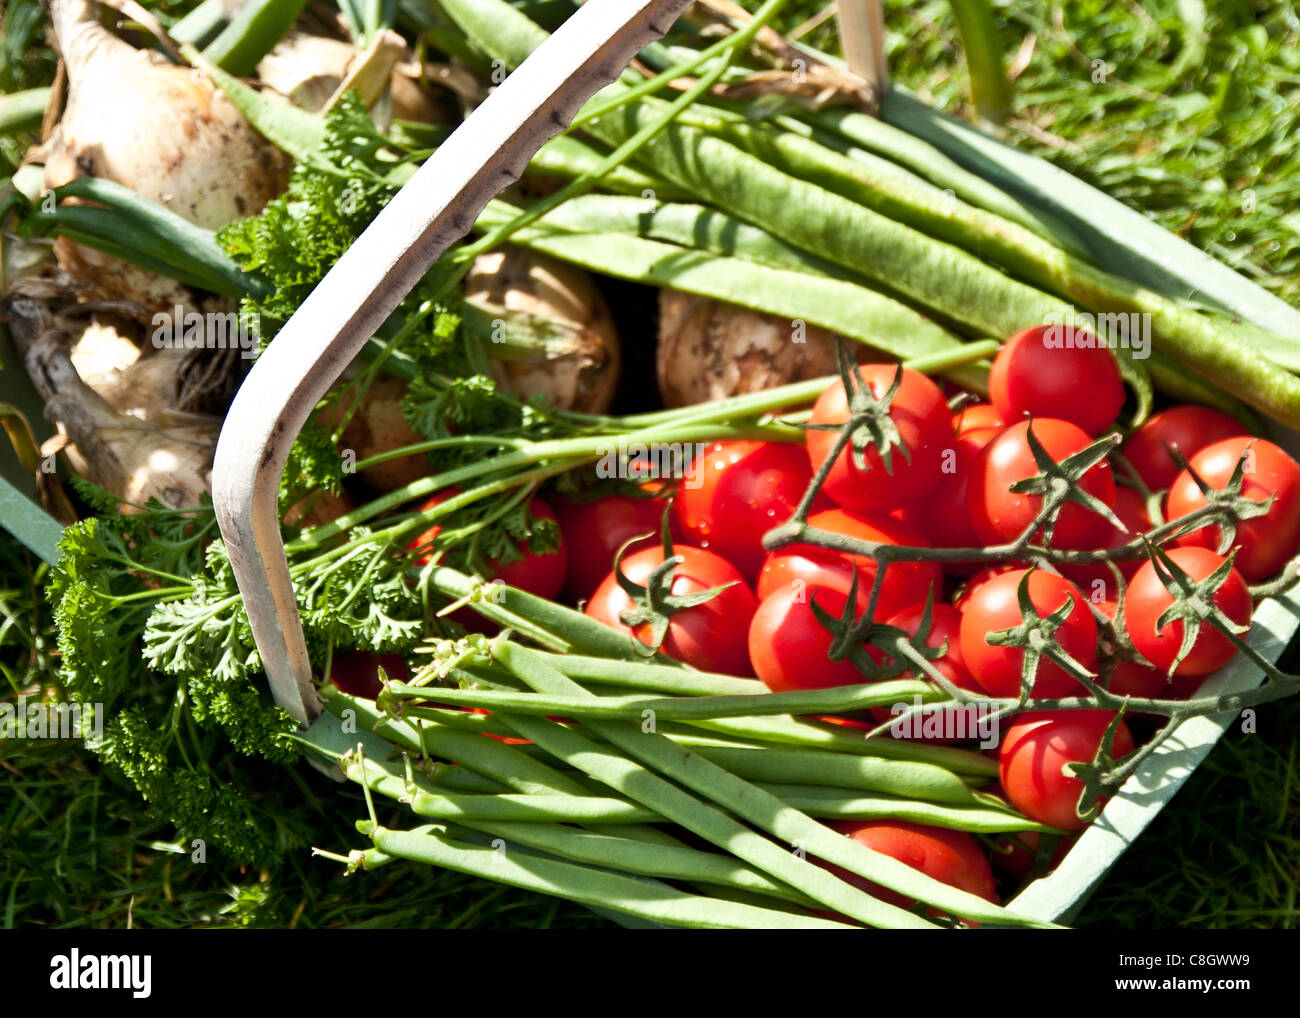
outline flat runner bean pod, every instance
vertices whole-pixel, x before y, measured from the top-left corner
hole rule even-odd
[[[1070,309],[1062,301],[1009,278],[968,253],[779,170],[723,140],[680,123],[671,123],[639,149],[635,161],[668,180],[816,255],[871,276],[926,307],[987,334],[1009,335],[1032,324],[1063,320]],[[1066,281],[1070,296],[1092,310],[1111,312],[1134,310],[1151,315],[1156,343],[1244,402],[1288,425],[1300,425],[1300,382],[1226,327],[1141,287],[1080,263],[1080,273]],[[522,31],[501,42],[485,31],[487,14],[505,8],[502,17],[520,17],[500,0],[454,1],[446,10],[477,43],[513,67],[526,56]],[[611,145],[619,145],[662,116],[663,102],[641,99],[586,123],[583,130]],[[615,82],[591,100],[606,103],[627,86]]]
[[[938,324],[899,301],[854,282],[790,268],[781,268],[752,259],[722,255],[618,232],[570,233],[547,229],[544,216],[537,227],[520,229],[510,237],[512,242],[610,276],[684,291],[793,320],[803,320],[854,339],[881,352],[904,359],[941,354],[962,347],[962,341]],[[963,385],[983,393],[986,383],[985,371],[961,365],[941,372]],[[499,225],[494,211],[481,215],[475,228]]]
[[[1123,278],[1130,278],[1150,288],[1250,321],[1283,337],[1300,341],[1300,311],[1143,215],[1050,162],[1017,149],[944,112],[934,109],[898,86],[880,101],[881,123],[946,154],[993,185],[1042,213],[1064,222],[1081,238],[1097,262]]]
[[[1062,301],[1007,276],[954,245],[939,241],[831,192],[783,172],[719,138],[675,122],[641,149],[637,158],[674,183],[812,253],[873,277],[922,305],[987,334],[1010,335],[1032,324],[1066,320],[1072,308]],[[1090,311],[1150,313],[1155,345],[1173,354],[1250,405],[1291,426],[1300,425],[1300,380],[1269,360],[1224,325],[1125,280],[1119,280],[1051,246],[1028,231],[1022,232],[1058,264],[1056,285]],[[658,103],[643,100],[588,126],[588,131],[614,144],[656,115]]]
[[[707,109],[693,109],[679,117],[679,123],[724,138],[742,150],[785,173],[817,185],[902,224],[961,247],[1043,287],[1056,290],[1059,270],[1070,263],[1059,246],[1024,226],[970,204],[886,159],[863,151],[855,160],[824,145],[805,132],[798,132],[786,126],[793,118],[782,118],[782,129],[748,119],[712,116]]]
[[[818,258],[745,221],[713,208],[684,201],[674,201],[656,193],[654,200],[605,194],[591,194],[572,199],[539,219],[536,228],[563,233],[595,234],[622,233],[766,265],[864,284],[864,280],[844,267]],[[489,225],[518,213],[504,202],[494,201],[483,212]]]
[[[1062,220],[1019,199],[966,169],[928,142],[861,111],[841,108],[828,108],[804,113],[816,139],[854,159],[868,154],[889,159],[907,168],[941,189],[950,190],[963,201],[1021,225],[1067,250],[1086,256],[1088,248]],[[780,117],[777,122],[785,129],[807,131],[809,126],[792,117]]]
[[[571,135],[559,135],[544,144],[529,164],[529,172],[572,179],[595,170],[607,153],[599,150],[584,140]],[[611,191],[638,196],[649,190],[667,200],[684,197],[682,193],[668,184],[629,166],[620,166],[604,175],[601,180],[601,186]]]

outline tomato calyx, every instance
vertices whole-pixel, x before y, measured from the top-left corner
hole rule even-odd
[[[618,585],[636,606],[619,613],[619,621],[633,630],[649,625],[651,639],[644,652],[648,658],[660,650],[668,633],[670,618],[674,613],[705,604],[737,584],[733,581],[691,594],[676,594],[672,592],[677,567],[684,563],[684,557],[674,553],[670,527],[671,501],[663,516],[661,535],[664,560],[648,574],[645,585],[636,584],[623,570],[622,562],[629,548],[655,535],[651,532],[635,536],[624,543],[616,553],[613,565],[613,575]]]
[[[911,463],[911,452],[891,415],[891,407],[903,380],[903,367],[900,363],[887,390],[877,397],[851,364],[841,348],[837,348],[840,372],[848,404],[848,420],[842,424],[810,424],[805,426],[811,430],[839,431],[850,446],[852,463],[858,470],[865,471],[871,467],[866,455],[868,447],[875,447],[887,475],[893,476],[893,452],[899,449],[907,463]]]
[[[1128,528],[1106,503],[1084,489],[1079,482],[1092,468],[1105,461],[1119,444],[1120,436],[1116,434],[1109,435],[1058,461],[1049,454],[1034,433],[1033,421],[1031,419],[1025,433],[1026,442],[1040,473],[1014,482],[1008,488],[1013,493],[1040,496],[1043,500],[1042,541],[1049,546],[1058,519],[1067,502],[1074,502],[1104,518],[1123,533],[1129,533]]]
[[[835,662],[848,659],[866,679],[873,681],[894,678],[908,666],[901,658],[886,657],[883,663],[867,652],[865,644],[876,645],[887,640],[891,645],[895,638],[908,636],[903,630],[875,622],[867,611],[860,619],[856,613],[858,579],[855,573],[843,610],[839,617],[823,608],[817,601],[817,590],[810,594],[809,607],[816,621],[831,634],[833,639],[827,651],[828,658]]]
[[[1109,611],[1093,602],[1088,605],[1098,626],[1099,642],[1107,663],[1101,666],[1101,676],[1107,679],[1105,684],[1109,690],[1110,683],[1109,678],[1119,666],[1129,663],[1145,667],[1155,667],[1136,648],[1126,626],[1127,586],[1123,576],[1115,576],[1116,595],[1113,601],[1113,611]],[[1111,562],[1112,571],[1119,572]]]
[[[877,627],[882,631],[900,634],[893,637],[889,646],[882,646],[881,642],[874,643],[904,665],[902,672],[917,671],[917,677],[936,683],[957,702],[966,702],[976,698],[942,673],[934,664],[948,655],[950,651],[951,641],[945,637],[937,647],[928,643],[934,624],[934,592],[932,588],[927,594],[920,618],[914,632],[896,627],[884,625]]]
[[[1089,762],[1071,761],[1064,766],[1074,777],[1082,782],[1076,809],[1077,816],[1086,823],[1090,823],[1100,813],[1104,800],[1117,791],[1132,770],[1127,767],[1117,771],[1116,764],[1132,754],[1125,754],[1118,758],[1114,754],[1114,744],[1127,708],[1127,701],[1122,702],[1108,723],[1093,759]]]
[[[1169,454],[1181,470],[1185,470],[1206,500],[1207,515],[1213,517],[1219,529],[1219,541],[1215,552],[1223,556],[1236,540],[1239,523],[1245,520],[1266,515],[1276,500],[1276,493],[1258,501],[1244,494],[1245,470],[1252,453],[1250,445],[1244,450],[1223,489],[1217,489],[1208,484],[1192,467],[1179,450],[1167,446]],[[1174,533],[1175,537],[1196,530],[1205,525],[1204,520],[1178,528]]]
[[[919,667],[952,694],[951,683],[941,675],[930,675],[930,669],[922,668],[920,659],[929,662],[942,658],[948,651],[948,641],[935,648],[927,643],[933,624],[933,589],[928,593],[921,618],[915,633],[897,626],[875,621],[869,608],[859,617],[856,613],[858,578],[855,574],[852,580],[843,611],[838,617],[827,611],[817,603],[815,590],[811,595],[809,606],[814,617],[833,637],[827,655],[833,662],[847,658],[869,681],[892,679]],[[878,656],[867,650],[868,646],[880,651]]]
[[[1175,622],[1182,621],[1182,641],[1168,672],[1170,677],[1191,652],[1200,634],[1202,624],[1207,622],[1227,635],[1238,636],[1248,631],[1251,626],[1234,623],[1214,601],[1214,596],[1228,580],[1234,568],[1236,549],[1232,550],[1218,567],[1202,580],[1196,581],[1171,558],[1166,550],[1147,541],[1148,552],[1157,577],[1175,600],[1157,619],[1156,632]]]
[[[1022,650],[1020,704],[1027,703],[1036,679],[1040,661],[1044,656],[1085,686],[1095,695],[1101,691],[1095,682],[1096,675],[1069,654],[1055,637],[1055,633],[1076,609],[1076,597],[1069,594],[1060,606],[1045,616],[1040,614],[1030,595],[1029,584],[1036,567],[1030,566],[1017,583],[1017,601],[1022,620],[1019,625],[989,633],[985,638],[988,645],[1015,648]]]

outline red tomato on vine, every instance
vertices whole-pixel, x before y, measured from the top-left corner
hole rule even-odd
[[[664,500],[612,494],[585,501],[565,501],[557,503],[557,514],[568,555],[568,572],[564,590],[574,601],[590,597],[612,568],[615,556],[621,547],[634,537],[647,534],[647,545],[658,534],[666,504]]]
[[[1266,440],[1243,436],[1215,442],[1201,449],[1189,460],[1188,467],[1175,478],[1166,497],[1166,516],[1171,522],[1207,505],[1207,500],[1192,476],[1192,471],[1213,490],[1225,491],[1239,463],[1242,467],[1242,495],[1255,502],[1275,499],[1266,514],[1238,522],[1234,543],[1240,547],[1235,566],[1245,579],[1255,583],[1278,573],[1300,548],[1300,464],[1278,446]],[[1179,538],[1178,544],[1217,550],[1221,534],[1219,525],[1207,525]]]
[[[1162,673],[1183,676],[1204,676],[1230,661],[1236,651],[1234,645],[1208,621],[1199,623],[1190,651],[1178,660],[1183,651],[1185,626],[1183,620],[1172,620],[1161,626],[1160,619],[1175,604],[1175,598],[1160,577],[1153,562],[1149,561],[1137,571],[1128,587],[1124,604],[1127,627],[1135,649]],[[1230,568],[1211,600],[1232,623],[1244,626],[1252,617],[1252,601],[1244,579],[1235,568]],[[1194,582],[1204,581],[1226,565],[1225,558],[1203,548],[1185,547],[1167,550],[1168,558]]]
[[[1069,710],[1052,712],[1032,712],[1019,715],[1006,731],[999,755],[1000,781],[1009,801],[1030,818],[1066,830],[1081,830],[1087,823],[1079,817],[1077,807],[1085,783],[1066,769],[1070,762],[1091,763],[1102,743],[1105,731],[1116,715],[1104,710]],[[1115,734],[1111,754],[1116,760],[1133,751],[1135,743],[1125,723],[1121,721]]]
[[[643,549],[624,557],[594,592],[584,611],[587,615],[611,627],[634,635],[640,641],[701,670],[740,676],[749,675],[748,634],[750,622],[757,608],[753,594],[736,568],[713,552],[679,545],[671,550],[676,563],[667,570],[669,559],[662,547]],[[620,571],[625,582],[642,590],[635,598],[620,582]]]
[[[1124,390],[1116,358],[1093,334],[1067,325],[1045,325],[1027,329],[1008,340],[997,354],[989,375],[990,401],[1003,420],[1014,423],[1026,417],[1064,419],[1092,436],[1099,436],[1116,421],[1124,402]]]
[[[972,677],[991,697],[1016,698],[1021,692],[1024,649],[990,644],[987,638],[991,633],[1020,626],[1023,617],[1017,592],[1028,571],[1014,570],[995,576],[971,591],[962,616],[960,638],[962,655]],[[1096,622],[1082,593],[1068,579],[1038,569],[1028,573],[1028,596],[1038,616],[1045,618],[1072,601],[1073,607],[1052,635],[1061,648],[1085,669],[1094,672],[1098,654]],[[1053,698],[1086,694],[1084,688],[1067,672],[1044,654],[1039,659],[1031,694],[1034,698]]]
[[[675,520],[684,541],[714,552],[733,564],[750,583],[755,580],[767,554],[761,545],[764,534],[791,519],[813,477],[807,450],[799,444],[738,440],[715,442],[698,456],[678,489],[673,506]],[[828,507],[825,500],[820,500],[820,508]]]
[[[882,405],[874,428],[888,447],[885,455],[869,442],[859,458],[850,445],[838,454],[823,486],[823,493],[844,508],[867,513],[884,513],[928,495],[939,482],[939,458],[953,436],[951,419],[944,396],[936,384],[920,372],[890,364],[868,364],[856,368],[856,379],[864,396],[869,393],[869,400],[889,400],[887,413]],[[829,457],[838,439],[838,430],[851,416],[851,400],[842,381],[836,381],[815,401],[806,442],[814,471]]]
[[[1052,462],[1059,464],[1093,444],[1090,436],[1075,425],[1060,419],[1040,418],[1011,425],[981,450],[970,472],[965,503],[976,532],[986,544],[1003,544],[1016,538],[1034,522],[1044,502],[1041,494],[1011,491],[1014,484],[1044,474],[1031,449],[1029,430]],[[1083,549],[1101,546],[1113,526],[1103,514],[1069,500],[1061,508],[1051,536],[1051,546],[1060,549]],[[1108,463],[1103,459],[1088,469],[1077,482],[1079,489],[1113,510],[1116,486]]]
[[[757,585],[758,597],[763,600],[782,588],[800,588],[806,591],[819,586],[837,590],[847,596],[857,573],[859,610],[865,610],[878,568],[878,562],[869,556],[844,553],[807,544],[793,544],[770,554],[761,569]],[[807,519],[810,527],[862,540],[908,547],[927,547],[928,543],[923,536],[904,523],[887,516],[869,516],[842,509],[833,509],[813,514]],[[942,573],[936,562],[900,562],[887,567],[877,603],[877,617],[883,619],[942,590]]]

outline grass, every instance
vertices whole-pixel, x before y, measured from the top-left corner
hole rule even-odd
[[[1300,213],[1293,209],[1294,184],[1300,171],[1300,16],[1291,2],[1217,2],[1207,9],[1197,0],[1077,0],[1065,7],[1023,2],[997,5],[1004,49],[1018,72],[1015,110],[1006,136],[1111,193],[1293,302],[1300,298]],[[251,926],[344,927],[562,927],[598,924],[584,909],[452,874],[401,866],[345,879],[336,865],[299,854],[273,870],[251,871],[215,859],[197,866],[139,801],[72,743],[0,743],[5,801],[0,810],[0,905],[6,927],[33,925],[110,927]],[[1093,897],[1079,924],[1126,928],[1297,926],[1297,856],[1300,845],[1300,702],[1262,709],[1256,735],[1233,728]],[[913,4],[886,2],[890,66],[896,79],[942,108],[967,115],[967,88],[948,2]],[[22,689],[48,667],[49,621],[32,593],[30,565],[0,531],[0,663],[12,689]],[[331,816],[319,818],[320,846],[342,851],[360,843],[347,827],[363,810],[354,792],[330,786]],[[53,66],[0,60],[22,78],[3,81],[4,90],[41,84]],[[8,39],[17,39],[17,28],[33,0],[2,0]],[[822,11],[823,2],[801,2],[786,17],[787,32]],[[834,49],[833,31],[826,23],[806,36],[814,46]],[[1291,648],[1289,665],[1300,668],[1300,652]]]
[[[1009,140],[1052,161],[1138,209],[1286,299],[1300,298],[1300,214],[1294,207],[1294,182],[1300,167],[1300,14],[1290,1],[1232,0],[1203,5],[1202,0],[1078,0],[1066,5],[1037,2],[995,3],[1008,64],[1017,68],[1015,110],[1006,128]],[[935,105],[969,117],[968,85],[948,0],[918,4],[887,3],[887,52],[893,77]],[[819,14],[824,3],[797,3],[783,26],[788,31]],[[814,47],[835,49],[832,22],[826,22],[805,36]]]
[[[1300,755],[1295,734],[1300,723],[1300,704],[1291,700],[1260,711],[1258,734],[1246,734],[1234,726],[1152,825],[1128,851],[1087,906],[1077,925],[1121,929],[1185,928],[1295,928],[1300,925],[1296,858],[1300,855]]]
[[[192,846],[175,843],[175,829],[154,819],[134,789],[118,783],[78,742],[0,738],[0,928],[189,928],[196,927],[393,928],[414,929],[488,927],[565,928],[607,924],[584,908],[449,872],[403,863],[347,877],[339,864],[300,851],[289,853],[277,866],[261,870],[240,866],[214,852],[199,862],[192,858]],[[38,586],[43,571],[13,538],[0,529],[0,701],[38,693],[41,678],[52,676],[53,628]],[[350,826],[366,812],[359,792],[301,767],[309,797],[302,796],[272,765],[241,760],[241,766],[258,768],[269,802],[282,801],[300,811],[304,798],[318,800],[325,807],[310,814],[313,845],[341,852],[367,844]],[[410,820],[395,809],[393,825]],[[274,796],[296,796],[293,804]]]
[[[0,908],[5,929],[39,927],[130,928],[256,927],[445,929],[500,926],[542,928],[590,926],[596,921],[586,909],[449,872],[404,864],[348,877],[337,863],[293,852],[275,869],[254,870],[212,858],[194,862],[190,847],[173,843],[168,826],[154,821],[132,791],[118,786],[74,743],[47,741],[6,745],[1,761],[6,799],[0,817]],[[345,832],[351,818],[365,814],[359,796],[342,789],[332,800],[335,829],[321,821],[322,843],[336,849],[362,840]]]

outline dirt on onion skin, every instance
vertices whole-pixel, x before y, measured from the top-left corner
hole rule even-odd
[[[52,0],[51,13],[56,41],[68,71],[68,94],[62,117],[44,146],[44,186],[50,190],[82,176],[113,180],[208,230],[257,214],[286,185],[290,163],[282,153],[254,130],[244,117],[202,72],[168,63],[158,53],[136,49],[101,26],[96,5],[88,0]],[[86,287],[80,294],[83,300],[132,300],[154,311],[168,311],[189,299],[186,287],[62,238],[54,246],[60,266]]]
[[[837,368],[835,348],[841,337],[824,329],[670,289],[659,291],[659,337],[655,370],[665,406],[679,407],[773,388],[784,384],[836,374]],[[861,359],[870,352],[862,344],[846,340],[851,355]]]
[[[609,307],[588,272],[536,252],[509,246],[479,255],[465,281],[465,298],[483,313],[498,314],[539,338],[539,353],[535,356],[497,356],[489,349],[491,374],[499,386],[525,400],[540,394],[549,406],[559,410],[600,414],[609,410],[617,388],[621,364],[620,339]],[[541,351],[544,338],[553,344],[550,351]]]

